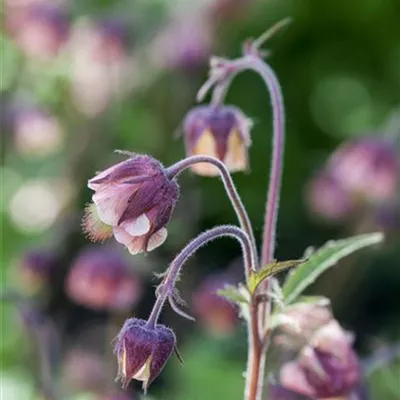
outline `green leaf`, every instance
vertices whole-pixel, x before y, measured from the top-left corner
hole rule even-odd
[[[237,304],[243,303],[248,304],[249,300],[245,295],[243,291],[244,288],[240,288],[232,285],[224,285],[226,286],[222,289],[218,290],[217,293],[218,295],[224,297],[230,301],[234,303],[239,303]]]
[[[376,233],[361,235],[341,240],[328,242],[320,249],[310,256],[310,258],[296,269],[293,273],[289,275],[283,286],[283,291],[286,304],[290,304],[310,285],[324,272],[329,268],[335,265],[339,260],[362,248],[381,242],[384,238],[383,233]]]
[[[289,268],[294,267],[304,262],[306,260],[290,260],[281,262],[275,261],[263,267],[259,270],[251,274],[248,282],[248,286],[250,293],[254,293],[257,288],[265,279],[278,273]]]

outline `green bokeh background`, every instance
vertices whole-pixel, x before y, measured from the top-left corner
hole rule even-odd
[[[342,237],[355,233],[348,225],[333,226],[311,217],[304,200],[304,190],[309,179],[338,145],[349,138],[373,132],[380,135],[388,117],[400,105],[400,2],[396,0],[275,0],[247,0],[237,16],[216,20],[215,53],[225,56],[237,56],[243,39],[256,36],[281,18],[291,15],[293,23],[269,42],[272,54],[269,59],[281,82],[286,106],[287,134],[283,183],[277,235],[277,259],[301,258],[305,247],[321,245],[329,239]],[[27,77],[21,74],[23,57],[4,31],[1,37],[1,91],[2,111],[21,87],[41,104],[55,113],[65,127],[68,139],[62,153],[39,159],[24,158],[15,151],[10,133],[2,126],[1,227],[1,281],[4,288],[15,286],[15,262],[27,249],[38,246],[58,248],[60,261],[60,275],[50,289],[49,299],[43,306],[58,321],[65,319],[63,337],[73,341],[81,326],[96,321],[104,322],[107,318],[74,307],[65,295],[62,282],[71,260],[87,242],[79,227],[79,220],[90,195],[85,183],[94,173],[121,158],[111,152],[116,148],[151,154],[167,165],[184,157],[183,141],[174,135],[186,113],[195,103],[196,91],[207,76],[207,66],[203,65],[193,71],[158,71],[146,79],[150,82],[121,101],[114,102],[104,114],[91,120],[72,110],[63,73],[51,73],[51,68],[33,72]],[[321,278],[312,289],[312,293],[326,295],[332,299],[334,314],[344,326],[355,333],[357,349],[362,357],[367,358],[376,346],[400,341],[400,238],[396,235],[380,252],[353,257]],[[246,351],[244,327],[240,327],[234,336],[225,340],[209,337],[197,326],[180,319],[168,310],[162,319],[176,330],[185,365],[172,360],[150,393],[150,399],[241,399]],[[258,241],[261,236],[271,143],[271,112],[268,95],[258,77],[251,73],[246,73],[235,79],[226,102],[237,105],[255,121],[250,152],[251,172],[235,174],[234,180],[250,215]],[[182,198],[170,226],[167,244],[145,259],[161,272],[181,247],[200,231],[219,224],[235,222],[235,217],[219,179],[201,178],[188,173],[181,178]],[[8,205],[19,186],[31,179],[59,177],[64,175],[72,176],[77,195],[74,200],[51,228],[37,234],[20,231],[10,217]],[[1,306],[2,330],[0,352],[4,387],[19,394],[4,399],[31,400],[36,366],[29,358],[29,337],[21,327],[14,306]],[[94,17],[123,15],[126,22],[136,24],[133,30],[138,44],[130,50],[140,58],[146,51],[146,41],[164,20],[167,9],[182,6],[181,1],[70,1],[73,21],[83,15]],[[182,293],[189,298],[201,278],[213,271],[222,270],[241,254],[236,242],[223,240],[201,250],[187,268],[181,281]],[[376,373],[369,382],[372,399],[392,400],[400,398],[400,364]],[[146,295],[135,315],[147,316],[153,300],[151,277],[145,273]],[[54,373],[63,380],[59,370]]]

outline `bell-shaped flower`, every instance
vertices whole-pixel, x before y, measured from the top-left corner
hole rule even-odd
[[[184,127],[185,142],[187,155],[206,155],[215,157],[224,162],[228,169],[232,172],[246,170],[248,166],[248,148],[251,143],[249,134],[252,123],[237,107],[231,106],[222,106],[205,105],[197,106],[188,113],[184,121]],[[215,176],[219,173],[216,167],[208,163],[197,163],[192,166],[192,170],[200,175],[209,176]]]
[[[400,173],[400,158],[395,145],[391,142],[377,137],[367,137],[348,142],[341,146],[332,156],[328,162],[326,168],[330,175],[339,182],[342,187],[354,197],[372,203],[378,203],[391,200],[397,192]]]
[[[90,248],[82,251],[74,261],[65,282],[66,292],[72,300],[89,308],[100,310],[128,310],[140,300],[142,293],[142,285],[140,279],[133,273],[130,263],[126,260],[115,250],[104,248]]]
[[[126,246],[131,254],[150,251],[162,244],[167,236],[166,226],[169,221],[174,208],[179,196],[179,187],[175,180],[169,178],[160,162],[151,157],[143,155],[138,155],[105,170],[90,180],[88,185],[95,193],[92,198],[93,202],[87,209],[83,222],[83,228],[92,240],[103,240],[113,234],[116,240]]]
[[[321,328],[316,332],[308,345],[303,348],[297,360],[285,364],[280,371],[280,382],[286,388],[303,395],[320,399],[340,397],[344,397],[357,390],[360,384],[360,368],[357,356],[352,348],[352,339],[349,334],[345,332],[335,320],[333,320]]]
[[[146,393],[148,387],[161,372],[174,349],[176,344],[176,338],[174,332],[170,329],[162,325],[158,324],[154,327],[149,326],[145,320],[131,318],[125,322],[116,340],[115,353],[118,359],[118,378],[120,378],[124,387],[127,387],[129,383],[132,379],[143,381],[143,388]]]

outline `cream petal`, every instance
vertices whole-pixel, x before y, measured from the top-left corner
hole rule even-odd
[[[132,236],[140,236],[145,234],[149,232],[151,225],[150,227],[150,222],[148,218],[145,214],[141,214],[137,219],[133,220],[129,220],[122,222],[119,226],[125,230],[126,232]]]
[[[154,233],[150,238],[148,244],[147,251],[151,251],[159,246],[163,244],[167,237],[168,233],[166,228],[161,228],[161,229]]]
[[[230,135],[228,140],[227,149],[226,155],[224,160],[223,160],[225,164],[230,171],[239,171],[246,170],[248,166],[247,149],[244,143],[242,138],[237,130],[234,130]]]
[[[196,143],[191,151],[191,155],[206,155],[218,158],[216,147],[215,139],[213,135],[210,131],[205,131],[207,132],[203,133]],[[203,176],[218,176],[219,173],[218,168],[209,163],[196,163],[191,166],[192,170],[196,173]]]
[[[98,190],[92,197],[93,201],[96,205],[99,217],[103,222],[109,225],[117,225],[120,218],[127,206],[128,201],[136,189],[130,185],[107,185]]]
[[[150,369],[152,358],[152,356],[150,356],[140,369],[139,369],[133,377],[133,379],[140,381],[147,382],[150,376]]]
[[[116,240],[118,242],[127,246],[129,245],[129,244],[132,240],[132,236],[123,229],[119,227],[114,227],[113,229],[113,233]]]

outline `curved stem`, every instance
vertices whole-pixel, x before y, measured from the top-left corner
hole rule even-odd
[[[215,85],[212,100],[213,104],[222,103],[233,78],[241,71],[249,69],[258,73],[263,79],[271,97],[273,113],[273,148],[264,223],[261,261],[261,266],[267,264],[273,260],[275,248],[275,240],[278,209],[282,175],[282,167],[284,147],[284,108],[282,92],[277,78],[271,67],[260,59],[257,49],[258,45],[256,41],[244,56],[233,61],[227,60],[221,62],[220,69],[224,62],[227,73],[224,80]],[[251,307],[248,327],[249,335],[249,349],[246,381],[245,400],[260,400],[262,396],[263,382],[268,335],[264,339],[264,333],[260,338],[259,329],[259,323],[264,332],[266,319],[269,313],[269,303],[263,303],[260,308],[256,303]],[[268,281],[267,279],[260,289],[265,293],[268,289]],[[207,82],[204,89],[208,89]],[[259,40],[264,41],[265,37]],[[199,90],[204,92],[203,88]]]
[[[183,264],[201,247],[218,238],[228,236],[236,239],[240,242],[242,249],[245,266],[246,276],[247,278],[253,269],[254,261],[252,250],[252,244],[247,234],[241,229],[237,227],[228,225],[223,225],[204,232],[198,236],[186,246],[180,252],[171,263],[166,276],[160,285],[157,290],[157,299],[147,322],[147,326],[154,328],[157,322],[162,309],[165,302],[169,296],[173,295],[176,280],[178,279]]]
[[[258,268],[258,262],[257,249],[252,226],[246,210],[237,191],[230,174],[225,164],[216,158],[204,155],[205,156],[190,156],[178,162],[167,168],[166,172],[171,178],[176,176],[194,164],[201,163],[209,163],[218,168],[222,180],[227,193],[238,218],[241,227],[246,233],[250,239],[252,245],[252,249],[254,260],[253,266],[256,271]]]

